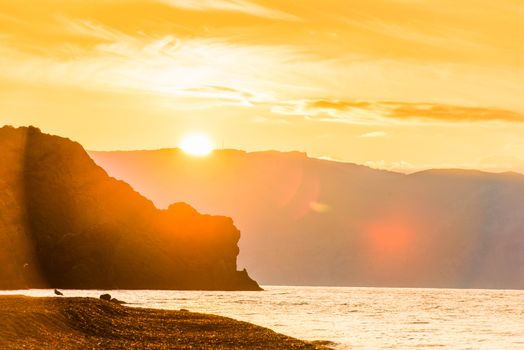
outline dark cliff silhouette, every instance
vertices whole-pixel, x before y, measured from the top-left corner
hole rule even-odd
[[[195,289],[258,290],[258,284],[249,278],[246,271],[237,271],[236,262],[240,233],[229,217],[202,215],[185,203],[175,203],[165,210],[158,210],[152,202],[133,190],[127,183],[109,177],[104,170],[95,164],[79,143],[55,136],[47,135],[32,127],[22,128],[2,127],[0,131],[0,234],[0,289],[11,289],[28,287],[130,289]]]
[[[92,152],[94,159],[112,175],[127,181],[163,208],[175,198],[192,203],[198,209],[232,216],[243,233],[240,245],[239,265],[247,267],[255,278],[266,284],[432,287],[524,288],[524,176],[516,173],[497,174],[463,170],[430,170],[408,175],[373,169],[358,165],[310,158],[302,153],[261,152],[249,153],[232,150],[216,150],[210,157],[194,158],[176,149],[152,151],[114,152]]]

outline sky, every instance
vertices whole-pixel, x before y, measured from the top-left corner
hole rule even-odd
[[[277,0],[37,0],[29,2],[2,0],[0,4],[0,124],[34,125],[47,132],[78,140],[88,150],[145,149],[176,147],[185,135],[194,131],[208,134],[218,147],[257,150],[304,151],[311,156],[358,163],[380,168],[409,172],[430,168],[472,168],[493,171],[524,171],[524,3],[520,0],[359,0],[287,1]]]

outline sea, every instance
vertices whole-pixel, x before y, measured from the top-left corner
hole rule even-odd
[[[69,297],[84,296],[96,297],[107,292],[116,298],[127,302],[129,306],[178,310],[185,309],[191,311],[221,315],[267,327],[277,332],[305,340],[320,340],[332,342],[331,348],[337,349],[524,349],[524,291],[512,290],[373,288],[273,286],[263,286],[264,291],[258,292],[125,290],[63,290],[64,295]],[[0,294],[20,294],[32,296],[54,296],[53,290],[33,290],[3,291]]]

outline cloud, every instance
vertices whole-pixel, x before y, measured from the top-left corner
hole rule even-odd
[[[249,107],[253,106],[254,103],[258,102],[261,98],[254,93],[245,90],[239,89],[234,88],[226,86],[200,86],[202,87],[197,87],[182,89],[178,90],[182,94],[187,93],[189,96],[203,98],[216,99],[221,100],[232,101],[233,103]]]
[[[272,112],[277,114],[291,116],[300,116],[310,120],[326,122],[366,125],[384,124],[384,120],[377,113],[371,102],[353,101],[327,100],[319,99],[317,100],[307,100],[287,101],[279,103],[271,108]]]
[[[388,15],[382,21],[373,19],[365,1],[354,6],[364,8],[350,16],[344,4],[327,4],[317,18],[308,17],[316,3],[305,1],[284,8],[298,17],[280,11],[278,2],[241,0],[156,0],[127,3],[120,0],[94,0],[92,13],[86,11],[81,1],[72,1],[60,6],[59,1],[53,0],[40,18],[26,18],[23,12],[11,13],[0,4],[0,21],[5,17],[23,20],[26,26],[35,23],[31,31],[21,29],[21,25],[6,26],[5,34],[0,33],[0,78],[37,84],[70,85],[103,91],[137,91],[164,96],[192,97],[209,100],[195,106],[195,101],[185,104],[188,109],[220,104],[261,107],[269,117],[276,115],[323,122],[379,126],[397,124],[468,122],[473,121],[504,121],[521,122],[522,116],[517,111],[524,113],[524,103],[519,94],[524,69],[497,65],[489,67],[471,63],[437,63],[428,57],[418,61],[418,52],[427,52],[410,44],[391,42],[390,38],[377,40],[375,32],[393,33],[397,36],[438,46],[439,40],[416,36],[421,32],[441,39],[454,36],[455,31],[442,33],[429,25],[421,27],[422,19],[412,22]],[[326,14],[338,14],[365,25],[356,29],[346,22],[322,22],[336,17]],[[234,18],[237,13],[277,19],[270,24],[250,18]],[[412,54],[409,60],[397,55],[395,47]],[[337,33],[339,39],[327,38],[327,33]],[[299,18],[300,22],[292,22],[279,20]],[[123,16],[106,16],[114,11]],[[339,41],[343,37],[348,39],[345,44]],[[186,10],[203,12],[189,14]],[[384,25],[391,22],[398,23],[393,26]],[[362,46],[374,46],[371,51]],[[130,7],[130,12],[120,12]]]
[[[457,122],[472,122],[495,121],[524,122],[524,114],[506,110],[497,109],[455,106],[449,105],[394,103],[389,103],[392,107],[388,117],[398,119],[418,119],[442,121]]]
[[[370,132],[360,135],[360,137],[365,138],[376,138],[383,137],[387,136],[387,133],[383,131],[374,131]]]
[[[81,48],[81,53],[77,55],[66,55],[71,48],[65,45],[61,56],[56,49],[53,55],[36,55],[0,43],[0,78],[27,84],[42,84],[61,87],[77,87],[88,90],[126,92],[139,92],[164,96],[194,97],[203,99],[220,100],[225,103],[246,106],[273,100],[267,88],[260,87],[267,82],[254,76],[271,76],[270,72],[283,61],[300,56],[294,50],[282,45],[278,47],[259,45],[240,45],[217,39],[183,38],[172,35],[155,36],[140,34],[133,36],[95,22],[81,19],[75,20],[60,18],[64,30],[73,35],[96,39],[91,46]],[[266,80],[274,87],[278,85],[275,81]]]
[[[111,29],[104,26],[98,23],[85,19],[81,19],[73,20],[67,17],[63,16],[59,16],[56,20],[62,26],[65,31],[73,35],[90,38],[95,38],[110,41],[119,40],[124,34]]]
[[[298,20],[298,17],[278,10],[265,7],[250,1],[242,0],[159,0],[163,3],[178,8],[199,11],[217,10],[218,11],[228,11],[241,13],[259,17],[264,17],[272,19],[287,20]]]
[[[347,110],[353,108],[366,108],[370,106],[370,102],[362,101],[351,101],[329,100],[315,100],[306,102],[307,108],[313,109],[336,110]]]
[[[317,121],[375,125],[384,124],[417,122],[422,123],[456,123],[479,122],[497,122],[501,121],[519,123],[524,122],[524,114],[508,110],[493,108],[485,108],[443,104],[382,101],[365,101],[316,99],[314,100],[305,100],[289,101],[271,108],[273,113],[291,116],[301,116]],[[376,137],[385,136],[380,132],[373,132],[361,136],[364,137]]]

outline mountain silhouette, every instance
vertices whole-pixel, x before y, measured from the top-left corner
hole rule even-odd
[[[468,170],[429,170],[408,175],[375,169],[353,164],[310,158],[305,153],[272,151],[250,153],[234,150],[217,150],[209,157],[191,157],[176,148],[146,151],[91,152],[93,159],[113,176],[127,181],[161,207],[165,207],[174,200],[188,202],[200,210],[231,216],[242,231],[240,264],[247,267],[258,281],[267,284],[306,285],[479,288],[524,288],[524,176],[516,173],[490,173]]]
[[[185,203],[174,203],[164,210],[157,209],[152,202],[133,190],[127,183],[112,178],[89,157],[80,144],[60,137],[43,134],[35,127],[23,128],[2,127],[0,131],[0,263],[0,289],[35,288],[160,289],[192,289],[259,290],[257,283],[249,278],[246,271],[236,271],[236,260],[239,250],[237,244],[241,234],[230,217],[203,215]]]

